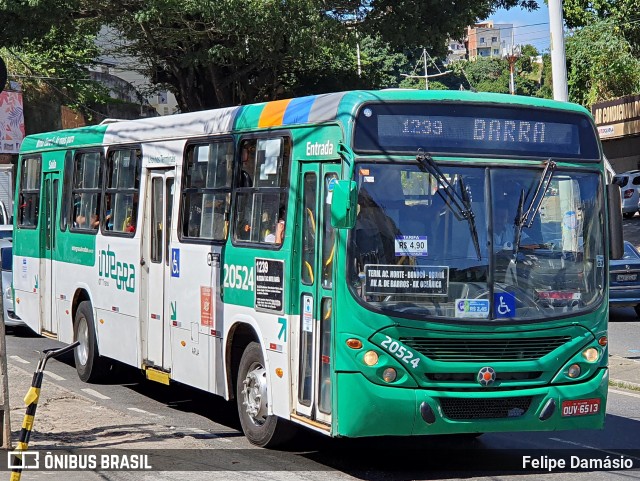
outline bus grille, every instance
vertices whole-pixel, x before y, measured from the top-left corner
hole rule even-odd
[[[497,338],[475,339],[418,338],[412,337],[399,338],[401,342],[433,360],[448,362],[469,361],[487,362],[498,361],[514,361],[537,360],[571,340],[571,336],[556,336],[552,337],[525,338],[519,339],[508,338],[504,339]]]
[[[525,414],[531,403],[532,399],[531,395],[526,397],[516,397],[489,399],[444,398],[439,399],[445,417],[455,420],[494,419],[519,417]]]

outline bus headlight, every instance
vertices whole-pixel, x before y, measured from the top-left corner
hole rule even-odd
[[[388,383],[390,383],[394,381],[397,377],[397,373],[395,369],[390,367],[391,368],[386,368],[383,372],[383,380]]]
[[[581,373],[581,369],[579,365],[577,364],[573,364],[568,368],[567,372],[567,376],[571,378],[575,378],[579,377]]]
[[[586,361],[592,363],[597,361],[599,357],[599,352],[596,348],[592,347],[585,349],[582,353],[582,355]]]
[[[8,300],[13,300],[12,295],[12,289],[13,288],[9,287],[5,290],[5,298]]]
[[[374,351],[370,350],[365,353],[364,358],[364,363],[369,366],[374,366],[378,361],[378,354]]]

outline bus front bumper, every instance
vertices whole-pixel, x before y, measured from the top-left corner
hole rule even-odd
[[[374,384],[358,373],[337,373],[337,423],[334,416],[333,435],[349,437],[422,435],[439,434],[524,431],[545,431],[587,429],[603,429],[609,376],[607,368],[602,368],[589,380],[572,384],[547,386],[528,389],[501,391],[448,392],[401,388]]]

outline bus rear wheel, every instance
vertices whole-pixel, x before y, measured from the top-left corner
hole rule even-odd
[[[268,415],[268,389],[266,369],[260,345],[256,342],[251,342],[244,351],[239,366],[236,387],[236,398],[240,421],[244,434],[251,443],[258,446],[271,448],[281,445],[290,439],[295,432],[294,426],[285,420],[274,415]]]
[[[84,382],[93,382],[99,380],[107,372],[108,364],[105,359],[100,358],[98,354],[97,341],[92,307],[89,301],[84,301],[80,303],[76,312],[74,323],[74,339],[81,343],[74,351],[74,356],[76,369],[80,379]]]

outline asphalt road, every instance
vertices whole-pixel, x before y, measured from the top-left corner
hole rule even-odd
[[[532,474],[511,469],[499,470],[488,475],[479,460],[503,454],[506,449],[526,450],[508,455],[511,461],[519,461],[523,453],[549,449],[564,452],[580,450],[616,457],[625,450],[636,449],[631,458],[640,466],[640,392],[611,388],[604,431],[571,431],[547,433],[524,433],[486,434],[474,441],[466,441],[455,438],[379,438],[364,440],[334,440],[307,434],[286,450],[266,457],[264,472],[244,472],[244,477],[279,480],[292,479],[359,479],[376,480],[399,479],[454,479],[467,478],[501,480],[533,479]],[[241,433],[234,405],[212,395],[181,385],[165,386],[144,380],[135,369],[124,368],[116,382],[90,385],[81,382],[76,375],[72,357],[60,360],[51,360],[47,368],[47,380],[85,397],[95,398],[96,403],[127,414],[135,413],[142,421],[169,426],[177,432],[199,432],[198,438],[214,446],[214,440],[227,439],[227,449],[244,449],[249,458],[264,450],[246,449],[251,447]],[[10,332],[7,338],[8,362],[27,371],[34,369],[38,358],[36,351],[61,345],[57,341]],[[572,473],[562,471],[545,475],[555,480],[586,479],[640,478],[640,471]],[[140,473],[102,472],[100,479],[127,480],[175,479],[174,473],[146,473],[145,477]],[[189,473],[189,479],[234,479],[241,476],[240,472]],[[625,336],[619,331],[629,328],[625,322],[613,322],[611,326],[611,340]],[[278,471],[285,460],[290,465],[300,465],[300,472]],[[459,447],[467,449],[462,457],[456,454]],[[69,479],[54,473],[49,479]],[[428,457],[431,450],[438,450],[433,458]],[[448,452],[443,455],[439,448],[449,448]]]

